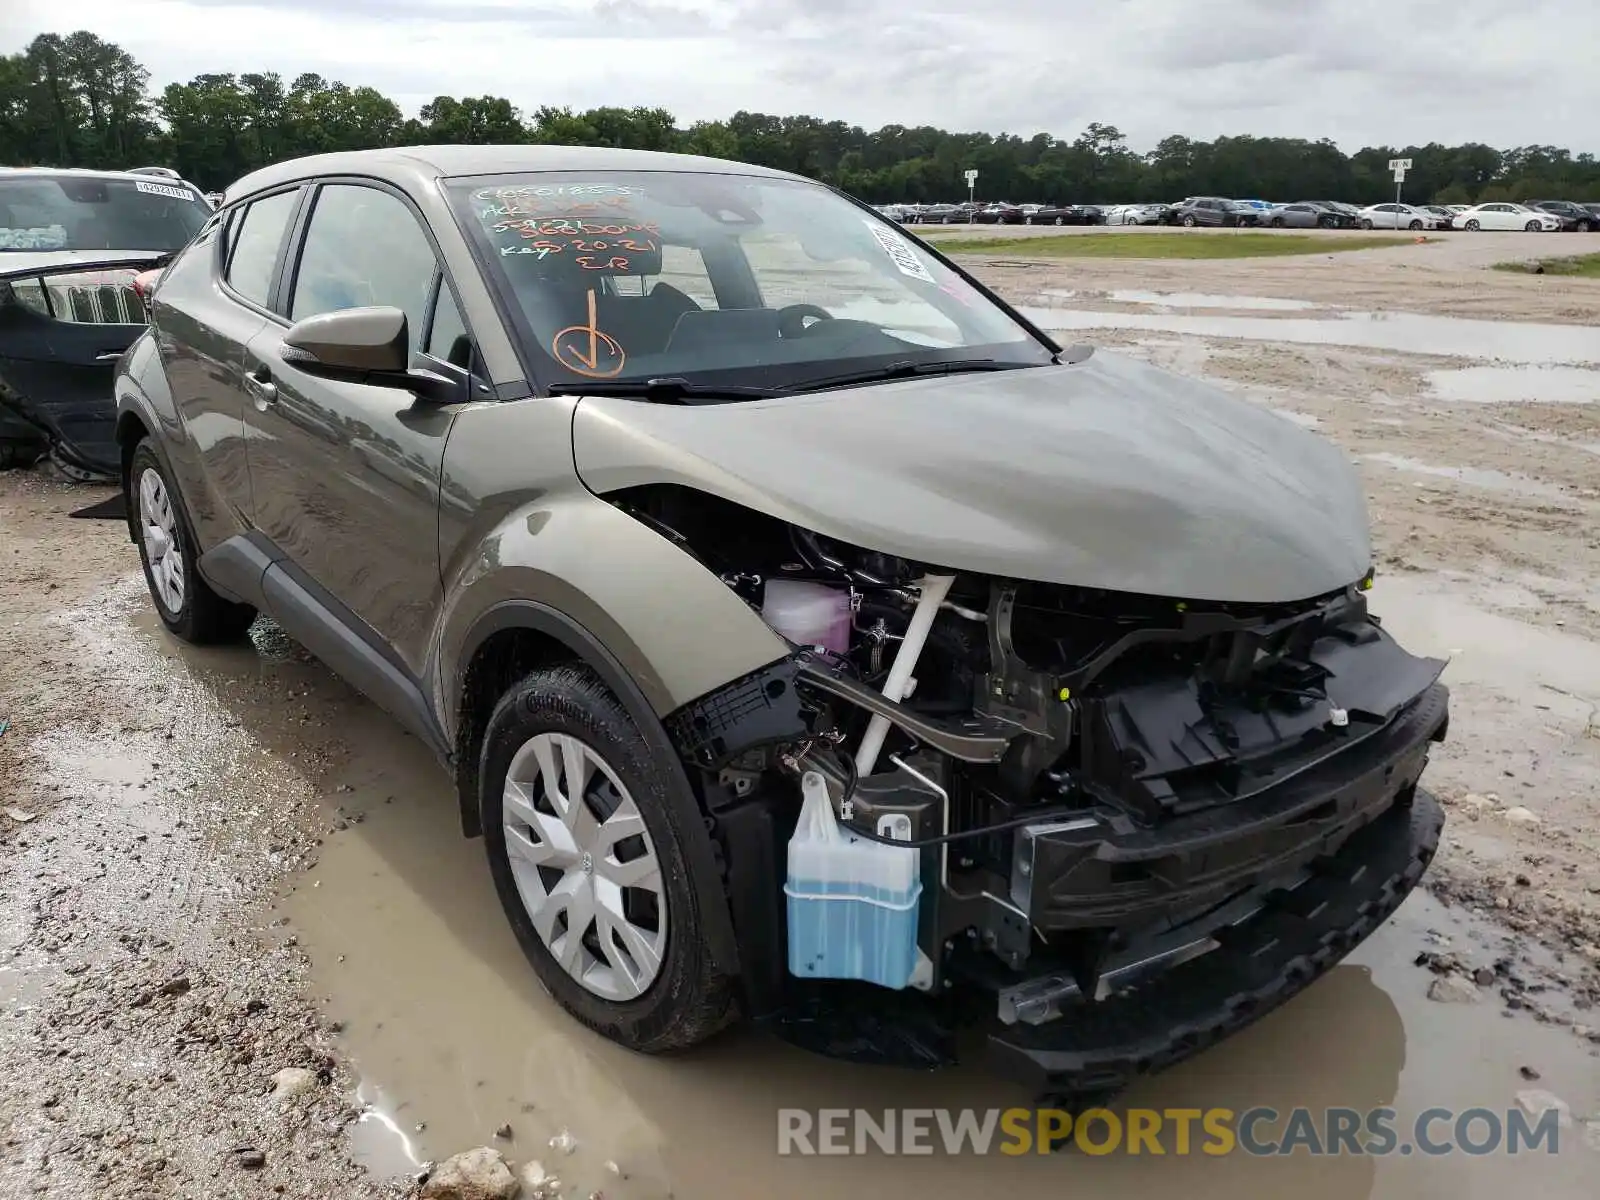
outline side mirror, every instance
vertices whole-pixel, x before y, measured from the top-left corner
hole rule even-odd
[[[406,314],[392,305],[344,309],[308,317],[293,324],[283,337],[283,359],[300,370],[323,377],[410,390],[424,400],[435,403],[452,403],[463,399],[462,390],[454,381],[433,372],[410,370],[409,332]]]

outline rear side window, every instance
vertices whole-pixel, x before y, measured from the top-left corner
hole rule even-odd
[[[298,197],[298,191],[289,191],[264,198],[251,204],[235,222],[225,276],[231,288],[242,297],[263,307],[267,306],[271,285],[287,225]]]
[[[434,251],[413,212],[396,196],[372,187],[350,184],[325,185],[316,198],[296,276],[290,314],[292,320],[353,307],[395,306],[407,315],[412,352],[416,351],[437,267]]]

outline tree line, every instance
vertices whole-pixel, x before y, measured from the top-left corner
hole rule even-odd
[[[166,164],[207,190],[218,190],[258,166],[307,153],[427,143],[516,143],[583,144],[686,152],[751,162],[824,180],[872,203],[964,199],[966,169],[976,168],[980,198],[1063,203],[1162,201],[1195,194],[1280,200],[1337,199],[1372,204],[1394,196],[1388,159],[1410,157],[1405,198],[1446,204],[1536,198],[1600,199],[1600,164],[1593,155],[1542,144],[1499,150],[1484,144],[1368,147],[1347,155],[1330,141],[1240,135],[1203,141],[1172,134],[1141,155],[1115,126],[1093,123],[1070,141],[1043,133],[1028,137],[889,125],[872,132],[844,122],[741,111],[726,119],[680,125],[667,109],[603,107],[582,111],[547,105],[525,114],[504,97],[437,97],[411,118],[379,91],[304,73],[286,84],[278,73],[207,74],[151,92],[148,71],[123,49],[87,31],[41,34],[21,53],[0,57],[0,164],[107,167]]]

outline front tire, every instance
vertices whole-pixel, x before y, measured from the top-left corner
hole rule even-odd
[[[1525,231],[1530,232],[1539,232],[1541,229],[1541,224],[1537,221],[1528,221],[1524,227]]]
[[[1373,223],[1370,219],[1362,219],[1361,223],[1361,229],[1369,231],[1375,227]]]
[[[658,763],[625,709],[591,671],[569,666],[533,672],[503,697],[489,718],[480,763],[480,811],[491,875],[515,936],[543,986],[574,1018],[612,1041],[641,1052],[660,1053],[691,1047],[716,1033],[737,1016],[732,979],[717,972],[709,956],[697,891],[688,875],[688,839],[708,836],[698,822],[673,803],[672,764]]]
[[[166,628],[185,642],[204,645],[236,640],[248,629],[257,614],[252,607],[227,601],[208,586],[197,570],[197,543],[184,504],[148,437],[137,445],[129,466],[127,506],[148,588],[158,614]]]
[[[1182,219],[1181,224],[1186,228],[1194,228],[1197,223],[1196,218],[1192,215],[1185,215]]]
[[[1479,221],[1474,219],[1466,222],[1465,226],[1466,230],[1475,232],[1481,230],[1481,225]]]
[[[1419,231],[1423,229],[1423,223],[1419,220],[1414,220],[1409,223],[1408,228],[1413,231]]]

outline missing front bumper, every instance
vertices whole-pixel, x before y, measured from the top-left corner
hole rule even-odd
[[[1239,1030],[1283,1003],[1340,961],[1394,911],[1421,879],[1437,848],[1444,820],[1441,805],[1428,793],[1418,788],[1407,803],[1398,803],[1349,838],[1334,853],[1312,860],[1307,880],[1291,890],[1272,894],[1253,916],[1214,932],[1218,948],[1167,970],[1152,981],[1094,1004],[1078,1006],[1046,1025],[994,1023],[988,1035],[988,1055],[996,1069],[1052,1097],[1100,1096],[1118,1091],[1138,1077],[1168,1068]]]

